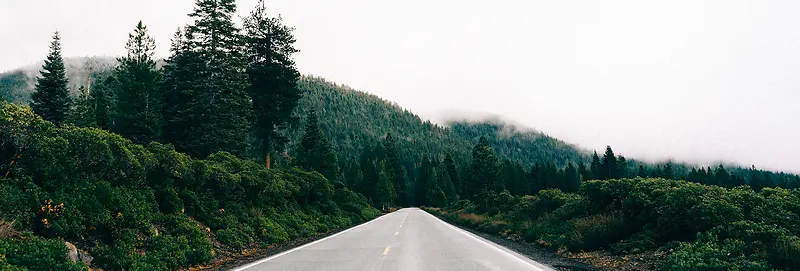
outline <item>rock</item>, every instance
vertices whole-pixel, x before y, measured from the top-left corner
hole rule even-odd
[[[80,260],[79,259],[77,249],[73,244],[69,242],[65,242],[66,247],[67,245],[68,251],[68,258],[74,263],[75,263]]]
[[[65,242],[65,244],[68,248],[68,252],[67,256],[73,263],[77,263],[79,261],[83,263],[87,266],[91,266],[90,265],[93,260],[93,257],[86,252],[87,251],[78,250],[76,246],[69,242]]]

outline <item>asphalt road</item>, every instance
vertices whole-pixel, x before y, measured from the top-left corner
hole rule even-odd
[[[496,244],[444,222],[422,210],[415,208],[405,208],[323,239],[305,245],[234,269],[238,271],[285,270],[301,271],[332,270],[352,271],[359,270],[410,270],[414,271],[435,270],[471,271],[484,270],[532,270],[541,271],[554,269],[538,263]]]

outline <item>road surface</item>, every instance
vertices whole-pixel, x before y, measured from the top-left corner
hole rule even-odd
[[[336,270],[346,271],[369,270],[408,270],[415,271],[434,270],[438,271],[521,270],[549,271],[554,269],[538,263],[496,244],[446,223],[422,210],[415,208],[406,208],[380,217],[371,221],[328,237],[247,265],[233,269],[238,271],[288,270],[297,271]]]

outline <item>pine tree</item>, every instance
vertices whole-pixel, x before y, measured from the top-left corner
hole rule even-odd
[[[373,149],[371,146],[365,146],[359,158],[359,164],[362,175],[361,182],[357,184],[354,190],[364,195],[368,198],[372,200],[373,203],[376,202],[377,196],[376,188],[377,186],[379,175],[377,172],[376,161]]]
[[[730,176],[725,168],[720,164],[717,168],[714,173],[715,179],[714,185],[723,186],[730,182],[729,181]]]
[[[435,182],[435,176],[432,162],[424,155],[417,172],[417,177],[414,186],[414,198],[416,206],[431,206],[429,200],[428,196],[431,182]]]
[[[454,184],[453,184],[451,176],[445,165],[442,165],[445,167],[439,170],[440,178],[439,182],[444,193],[446,198],[446,203],[451,204],[459,200],[459,196],[457,192]]]
[[[443,163],[446,171],[448,172],[449,178],[453,184],[458,195],[462,195],[463,183],[459,177],[457,169],[453,160],[450,153],[446,153]]]
[[[101,129],[110,130],[113,124],[113,115],[114,99],[111,93],[112,80],[114,79],[109,77],[98,81],[94,86],[89,94],[94,103],[94,118],[95,126]]]
[[[306,121],[306,127],[305,132],[301,140],[297,156],[297,165],[305,169],[317,171],[330,180],[334,180],[338,174],[336,166],[335,156],[331,147],[323,132],[319,127],[316,112],[314,109],[309,111]]]
[[[581,181],[585,181],[590,180],[591,173],[589,169],[587,169],[586,164],[582,162],[578,165],[580,165],[579,169],[579,173]]]
[[[425,189],[425,194],[427,206],[438,207],[443,207],[447,206],[447,199],[442,186],[441,180],[440,167],[437,161],[433,160],[430,165],[428,173],[430,175],[426,184]]]
[[[413,203],[410,189],[408,186],[408,178],[403,169],[395,141],[391,134],[387,134],[384,138],[381,146],[382,148],[382,159],[385,161],[390,178],[398,196],[401,206],[409,206]]]
[[[287,140],[278,131],[282,126],[290,122],[293,110],[302,94],[297,85],[300,75],[291,56],[298,51],[293,47],[295,40],[292,33],[293,29],[284,25],[280,17],[272,18],[267,16],[263,0],[259,0],[257,6],[244,21],[246,48],[246,55],[248,63],[247,72],[249,80],[249,93],[253,103],[256,135],[266,167],[270,167],[270,155],[272,151],[280,148]]]
[[[195,11],[188,15],[195,20],[188,28],[190,34],[188,38],[189,49],[197,53],[200,63],[194,72],[196,77],[195,84],[192,83],[191,110],[194,115],[187,137],[187,152],[196,157],[203,157],[218,151],[226,151],[239,156],[245,155],[249,149],[250,135],[250,118],[252,114],[252,105],[247,89],[246,61],[242,54],[242,38],[232,19],[236,10],[235,0],[196,0]]]
[[[530,173],[527,175],[529,176],[528,181],[530,185],[531,193],[534,194],[546,188],[544,179],[543,174],[543,168],[539,162],[536,162],[532,167]]]
[[[43,119],[59,124],[67,119],[70,109],[70,99],[63,59],[61,53],[60,34],[56,31],[50,46],[50,51],[41,70],[41,77],[37,77],[35,89],[32,95],[32,102],[31,107],[36,114],[40,115]]]
[[[393,206],[397,199],[397,195],[393,186],[391,179],[387,170],[384,162],[379,162],[379,165],[377,167],[377,182],[375,188],[376,194],[373,200],[377,207],[381,207],[383,209]]]
[[[577,191],[580,187],[581,181],[577,169],[570,162],[565,170],[565,175],[564,180],[565,178],[564,187],[561,189],[566,192],[573,192]]]
[[[613,178],[619,178],[617,179],[623,178],[627,178],[628,176],[628,165],[625,157],[621,155],[620,155],[617,161],[616,176]]]
[[[602,179],[603,173],[602,174],[603,170],[602,164],[600,160],[596,151],[593,153],[592,160],[590,166],[591,171],[592,175],[589,179],[594,179],[598,180]]]
[[[94,99],[90,96],[85,87],[81,86],[79,89],[79,93],[78,96],[74,97],[72,104],[73,104],[73,108],[72,108],[68,118],[68,122],[76,126],[81,127],[96,127],[95,110],[95,103]]]
[[[154,59],[155,42],[147,33],[147,29],[140,20],[126,42],[127,56],[118,59],[120,64],[116,69],[113,75],[114,79],[114,90],[117,100],[114,121],[114,125],[112,130],[139,144],[145,144],[160,139],[162,116],[162,92],[160,88],[161,75],[156,68],[156,63]]]
[[[607,146],[605,153],[603,157],[602,164],[601,179],[606,180],[618,177],[617,176],[617,160],[615,156],[613,151],[610,146]]]
[[[469,181],[464,185],[464,196],[471,199],[479,199],[483,194],[493,192],[498,192],[503,189],[501,181],[499,179],[499,161],[491,147],[490,148],[486,137],[481,137],[478,144],[473,148],[470,169]]]
[[[192,33],[186,29],[177,30],[171,42],[170,50],[173,54],[167,60],[162,70],[164,80],[162,84],[163,101],[162,116],[162,141],[173,144],[178,151],[189,152],[191,147],[191,127],[197,123],[199,116],[195,87],[198,83],[196,71],[200,69],[201,61],[199,53],[191,49],[189,41],[192,37]]]

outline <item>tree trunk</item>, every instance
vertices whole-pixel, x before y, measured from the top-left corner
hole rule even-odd
[[[269,153],[267,153],[265,157],[265,165],[267,169],[271,169],[271,154]]]

